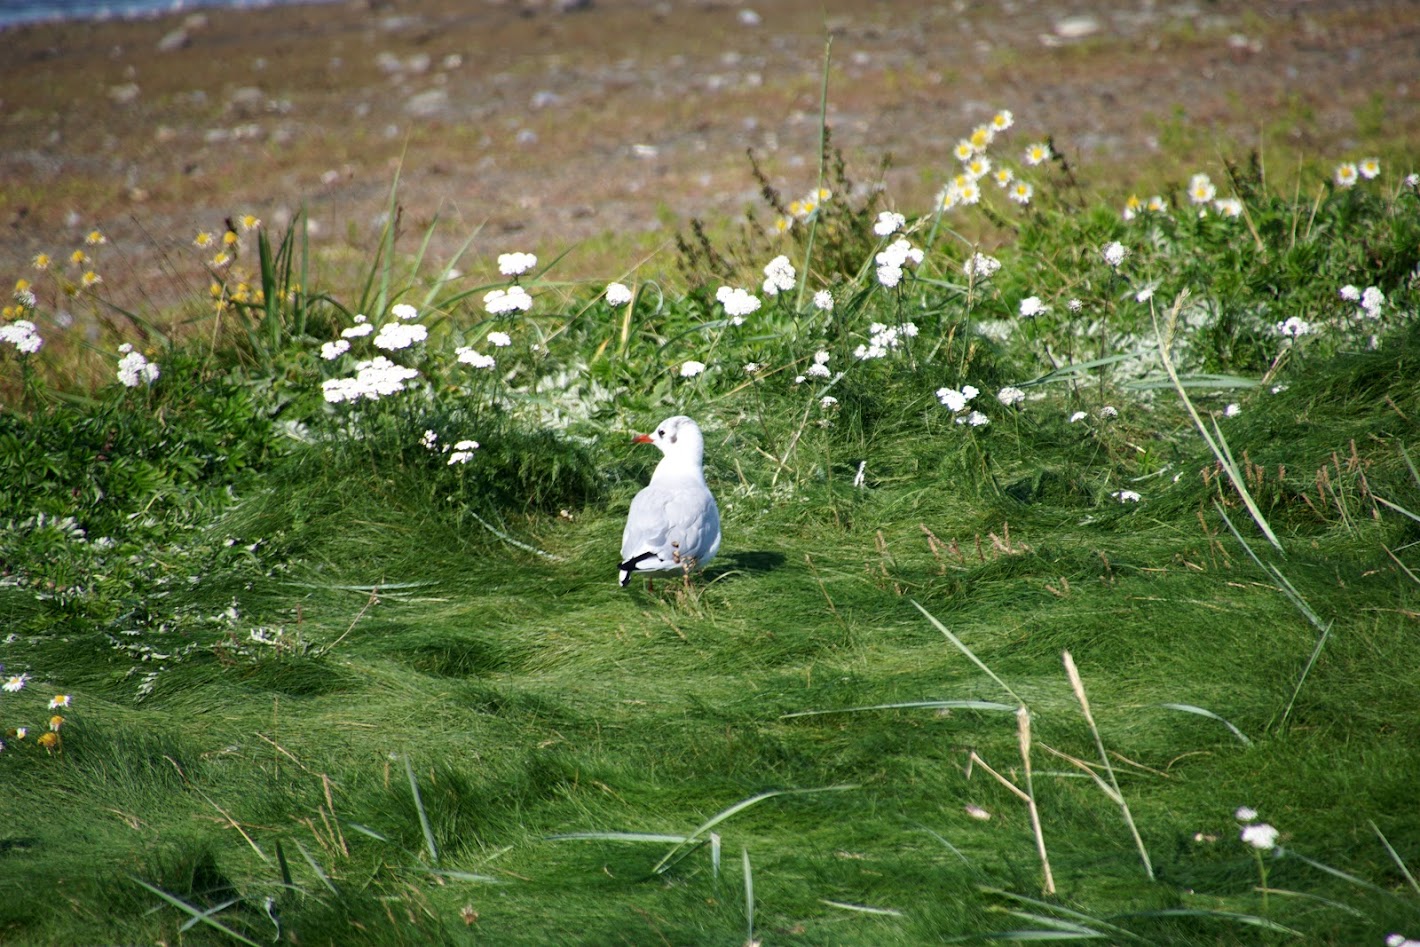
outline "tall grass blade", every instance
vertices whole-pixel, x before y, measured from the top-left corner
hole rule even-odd
[[[278,838],[275,843],[277,858],[283,884],[288,888],[295,888],[287,859],[281,842]]]
[[[673,863],[672,859],[689,843],[698,839],[705,832],[742,811],[768,799],[784,796],[857,790],[861,787],[855,783],[834,786],[805,789],[777,790],[764,792],[740,801],[716,814],[697,828],[667,853],[653,869],[656,874],[662,873]]]
[[[404,763],[411,790],[412,796],[417,812],[429,855],[432,863],[438,865],[439,858],[432,828],[419,791],[417,780],[408,756],[404,756]]]
[[[240,902],[242,898],[232,898],[220,904],[201,912],[200,915],[189,917],[179,928],[179,932],[185,932],[203,921]]]
[[[1278,551],[1285,554],[1281,544],[1247,488],[1246,483],[1232,456],[1221,430],[1215,422],[1213,426],[1215,437],[1210,435],[1187,392],[1174,366],[1170,352],[1179,314],[1188,294],[1186,289],[1179,293],[1168,316],[1167,331],[1160,327],[1156,314],[1155,319],[1155,332],[1159,342],[1160,355],[1167,374],[1199,432],[1215,457],[1228,475],[1232,484],[1262,532]]]
[[[442,869],[425,866],[415,866],[415,870],[442,878],[459,881],[483,884],[502,884],[504,880],[495,876],[448,869]]]
[[[341,892],[332,880],[315,859],[305,848],[299,840],[293,840],[301,854],[318,878],[333,895],[340,896]]]
[[[247,938],[218,921],[205,912],[135,876],[129,876],[133,881],[178,909],[183,911],[198,922],[206,924],[223,933],[235,940],[251,947],[260,947],[257,943]]]
[[[1420,885],[1403,860],[1373,820],[1368,820],[1368,822],[1381,841],[1390,856],[1415,893],[1420,896]]]
[[[562,833],[543,837],[547,841],[578,840],[644,842],[682,844],[690,841],[690,836],[650,833],[616,832],[593,832]]]
[[[846,902],[842,902],[828,899],[819,899],[820,903],[833,907],[853,912],[879,916],[904,917],[904,912],[894,909],[873,907]]]
[[[913,605],[955,646],[971,661],[994,681],[1022,707],[1026,706],[1025,702],[991,670],[963,643],[934,616],[915,600],[911,600]]]
[[[746,914],[746,945],[752,945],[756,942],[754,938],[755,922],[755,905],[752,868],[748,849],[744,848],[742,852]]]
[[[1119,785],[1091,711],[1082,680],[1070,653],[1067,649],[1063,654],[1063,660],[1070,682],[1095,741],[1096,747],[1102,761],[1127,826],[1134,840],[1149,880],[1155,880],[1153,868],[1147,851]]]
[[[1232,922],[1260,928],[1265,930],[1297,936],[1303,936],[1302,932],[1287,927],[1263,917],[1233,912],[1181,908],[1129,913],[1112,916],[1116,918],[1158,918],[1185,917]]]
[[[1014,909],[1005,909],[1004,913],[1014,917],[1040,924],[1054,932],[1062,932],[1081,937],[1104,937],[1108,935],[1081,924],[1041,914]],[[1023,933],[1044,934],[1048,932],[1002,932],[1005,933]],[[1029,939],[1049,939],[1033,937]]]
[[[1168,709],[1195,714],[1214,720],[1222,724],[1243,744],[1250,747],[1254,743],[1241,730],[1229,721],[1217,714],[1204,708],[1193,705],[1174,703],[1163,703],[1158,706]]]
[[[1064,906],[1002,889],[980,884],[977,889],[983,893],[1001,897],[1049,911],[1056,915],[1073,918],[1079,921],[1108,931],[1112,934],[1128,940],[1141,941],[1146,939],[1126,929],[1109,924],[1105,920],[1091,916]]]
[[[1045,894],[1052,895],[1057,892],[1043,834],[1043,829],[1033,788],[1033,773],[1031,759],[1031,717],[1028,709],[1023,705],[1017,712],[1019,748],[1023,762],[1026,801],[1038,852],[1042,867],[1042,889]]]
[[[880,710],[905,709],[964,709],[1015,713],[1017,706],[994,702],[975,700],[925,700],[820,710],[802,711],[779,715],[781,720],[802,717],[842,713],[846,714]]]

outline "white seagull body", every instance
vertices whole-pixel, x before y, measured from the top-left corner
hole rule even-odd
[[[697,424],[687,416],[674,416],[661,422],[654,433],[636,436],[634,443],[652,443],[664,454],[647,486],[633,498],[623,536],[619,574],[620,585],[627,586],[634,571],[687,571],[696,566],[704,566],[717,552],[721,542],[720,518],[716,501],[706,485],[703,472],[703,439]]]

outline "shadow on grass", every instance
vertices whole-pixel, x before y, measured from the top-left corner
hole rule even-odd
[[[726,577],[733,573],[761,574],[770,572],[781,567],[785,560],[785,554],[774,551],[746,551],[718,557],[713,567],[706,570],[706,576],[710,581]]]

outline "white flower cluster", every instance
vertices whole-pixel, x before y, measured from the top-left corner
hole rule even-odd
[[[438,444],[438,434],[432,430],[425,430],[420,442],[422,446],[431,451],[441,451],[448,455],[447,465],[464,464],[473,458],[473,452],[481,446],[476,440],[467,439],[456,442],[452,446],[444,445],[441,449]]]
[[[20,319],[0,327],[0,342],[12,344],[21,354],[32,354],[38,351],[43,343],[42,337],[38,334],[36,325],[28,320]]]
[[[854,350],[854,356],[860,360],[883,358],[891,351],[899,347],[903,338],[913,338],[919,333],[915,323],[907,322],[893,327],[882,323],[872,323],[869,328],[870,334],[869,344],[861,344]]]
[[[499,314],[516,311],[528,311],[532,305],[532,297],[520,286],[515,285],[506,289],[493,289],[484,296],[484,305],[487,312],[491,314]]]
[[[357,314],[353,319],[354,324],[341,332],[342,337],[346,339],[357,338],[366,336],[375,330],[373,325],[367,321],[367,317],[362,314]]]
[[[499,331],[491,331],[486,335],[486,340],[492,345],[496,347],[507,347],[511,345],[511,337],[506,333]]]
[[[1019,313],[1022,318],[1029,318],[1049,312],[1049,308],[1038,296],[1029,296],[1022,300],[1019,305]]]
[[[905,216],[899,213],[888,211],[883,211],[878,216],[873,228],[875,234],[886,237],[903,229],[906,222]]]
[[[608,305],[616,307],[629,303],[633,297],[632,291],[626,286],[619,282],[611,282],[605,289],[605,299]]]
[[[340,339],[323,343],[320,352],[322,359],[327,360],[333,360],[339,357],[350,349],[350,343],[346,337]]]
[[[820,350],[813,356],[813,364],[806,369],[805,374],[808,377],[827,378],[831,373],[827,365],[831,357],[829,352]]]
[[[534,268],[537,264],[537,258],[534,254],[518,252],[499,254],[497,260],[500,273],[509,276],[517,276]]]
[[[816,292],[813,297],[813,304],[817,309],[827,312],[832,312],[834,308],[834,300],[830,290],[824,289]]]
[[[1273,327],[1276,333],[1286,338],[1294,339],[1313,333],[1313,325],[1293,315],[1283,322],[1279,322]]]
[[[1256,822],[1258,815],[1256,811],[1246,806],[1237,808],[1235,815],[1236,819],[1243,824],[1240,835],[1242,841],[1258,849],[1265,850],[1271,850],[1275,848],[1280,834],[1279,830],[1267,823]]]
[[[991,256],[976,251],[973,256],[967,259],[963,265],[963,272],[970,280],[981,281],[989,279],[1002,267],[999,260]]]
[[[1117,269],[1122,263],[1128,254],[1128,250],[1123,244],[1118,241],[1113,241],[1105,246],[1101,251],[1104,261],[1110,266]]]
[[[394,305],[391,309],[391,314],[397,319],[403,321],[409,321],[418,317],[418,312],[416,308],[409,304],[402,303]]]
[[[1140,494],[1131,490],[1122,490],[1111,493],[1111,497],[1122,503],[1127,503],[1131,502],[1136,503],[1140,502],[1142,498]]]
[[[940,403],[957,415],[954,420],[958,424],[976,427],[989,425],[989,418],[978,410],[967,411],[968,403],[980,393],[978,389],[971,385],[963,385],[960,390],[948,387],[938,388],[935,394]]]
[[[426,340],[427,336],[427,329],[424,325],[398,322],[390,322],[382,326],[373,341],[375,347],[389,351],[401,350]]]
[[[716,298],[730,317],[733,324],[737,326],[743,324],[743,317],[757,311],[761,305],[760,299],[741,288],[734,288],[727,286],[720,286],[716,293]]]
[[[762,285],[762,290],[765,296],[775,296],[782,291],[792,291],[796,286],[796,271],[786,255],[780,255],[765,266],[763,271],[765,279]]]
[[[117,366],[117,378],[126,387],[133,388],[143,384],[150,385],[161,375],[157,363],[150,363],[143,354],[133,349],[132,345],[125,343],[118,348],[121,356]]]
[[[356,367],[357,373],[354,377],[330,379],[322,383],[324,399],[330,403],[355,402],[365,398],[373,400],[404,390],[406,382],[418,376],[419,372],[415,369],[402,366],[392,362],[383,355],[373,359],[359,362]]]
[[[924,254],[920,248],[916,248],[905,238],[899,238],[875,256],[879,284],[889,288],[897,286],[903,276],[903,267],[909,264],[916,265],[922,262]]]
[[[679,373],[681,377],[686,378],[696,377],[705,371],[707,367],[705,363],[694,360],[686,360],[680,367]]]
[[[998,401],[1006,407],[1010,407],[1022,404],[1025,399],[1025,393],[1022,389],[1012,386],[1006,386],[999,390],[997,396]]]
[[[1385,300],[1385,295],[1377,286],[1371,286],[1362,291],[1352,284],[1341,287],[1340,295],[1343,299],[1359,303],[1360,309],[1355,313],[1355,318],[1362,319],[1379,320]]]
[[[461,363],[470,365],[476,369],[493,369],[496,365],[496,360],[490,355],[483,355],[469,346],[461,346],[455,349],[457,360]]]

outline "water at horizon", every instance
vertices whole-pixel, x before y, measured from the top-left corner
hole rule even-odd
[[[233,8],[281,5],[304,2],[330,2],[330,0],[0,0],[0,29],[28,23],[139,18],[174,13],[188,13],[204,8]]]

